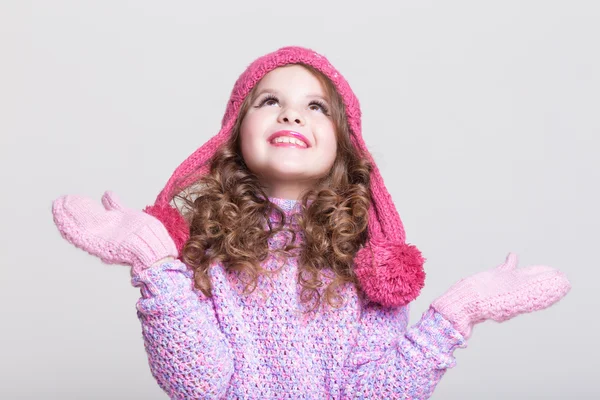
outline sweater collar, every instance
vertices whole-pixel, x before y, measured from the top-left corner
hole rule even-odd
[[[286,225],[293,227],[297,227],[297,221],[293,216],[302,212],[302,200],[286,199],[272,197],[268,197],[269,201],[280,208],[281,208],[284,213],[286,221]],[[275,222],[279,221],[279,214],[273,210],[269,218],[271,222]]]
[[[291,214],[297,211],[301,211],[301,201],[292,199],[285,199],[273,197],[269,197],[270,202],[278,206],[287,214]]]

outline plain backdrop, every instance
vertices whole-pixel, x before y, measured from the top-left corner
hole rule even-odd
[[[502,323],[487,322],[476,327],[467,348],[456,350],[457,365],[440,382],[432,399],[599,399],[598,298],[600,104],[600,3],[593,1],[337,1],[251,2],[67,1],[0,1],[0,171],[2,183],[0,306],[0,399],[166,399],[150,373],[134,305],[140,292],[131,286],[127,267],[107,265],[64,241],[52,221],[51,202],[62,194],[80,194],[98,199],[106,189],[114,190],[128,206],[141,209],[152,202],[178,164],[218,131],[230,90],[240,73],[257,57],[287,45],[301,45],[325,54],[347,79],[361,101],[365,139],[380,168],[405,225],[409,242],[418,245],[428,259],[426,286],[411,308],[411,324],[416,322],[429,303],[459,279],[502,263],[510,250],[520,255],[520,265],[545,264],[564,270],[574,286],[568,296],[550,308]]]

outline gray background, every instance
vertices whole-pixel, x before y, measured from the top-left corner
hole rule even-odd
[[[598,379],[600,352],[593,338],[598,336],[598,280],[599,182],[600,5],[593,1],[510,1],[284,2],[30,1],[0,2],[0,173],[3,184],[2,195],[0,306],[0,397],[8,399],[54,398],[69,399],[167,398],[150,375],[135,309],[139,291],[131,287],[127,267],[108,266],[62,240],[51,219],[51,201],[62,194],[80,194],[99,199],[105,189],[114,190],[129,207],[141,208],[151,203],[178,164],[217,131],[234,79],[257,57],[285,45],[303,45],[323,53],[346,76],[362,103],[365,139],[375,157],[406,226],[409,241],[419,246],[428,259],[426,287],[411,309],[413,324],[432,300],[461,278],[499,264],[510,250],[520,255],[520,265],[547,264],[565,271],[573,285],[571,293],[554,307],[500,324],[488,322],[477,326],[467,349],[456,350],[457,366],[446,373],[433,399],[599,399]]]

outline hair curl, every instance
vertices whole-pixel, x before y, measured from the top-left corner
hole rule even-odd
[[[248,169],[242,157],[240,146],[240,125],[256,93],[256,84],[243,103],[231,136],[215,153],[210,161],[210,171],[194,185],[175,196],[183,201],[182,213],[190,225],[190,237],[183,247],[181,258],[194,272],[195,287],[208,297],[212,296],[212,285],[209,276],[209,267],[215,262],[221,262],[228,271],[238,271],[245,279],[244,293],[249,294],[255,290],[260,275],[273,273],[260,265],[269,255],[268,240],[283,230],[290,233],[284,248],[272,250],[286,256],[298,256],[298,281],[302,287],[300,298],[302,303],[312,303],[311,311],[320,305],[323,297],[331,307],[340,307],[342,298],[336,292],[337,288],[349,282],[356,284],[357,280],[353,270],[353,260],[356,253],[367,241],[368,211],[371,202],[370,185],[371,164],[352,143],[343,100],[330,80],[319,71],[309,65],[299,64],[311,71],[322,83],[329,98],[337,137],[337,155],[330,172],[319,180],[313,188],[304,192],[299,199],[302,211],[294,217],[304,237],[299,246],[294,244],[297,233],[286,220],[286,213],[275,204],[271,203],[257,176]],[[328,269],[333,272],[325,289],[323,271]],[[269,220],[268,215],[274,215],[275,224]]]

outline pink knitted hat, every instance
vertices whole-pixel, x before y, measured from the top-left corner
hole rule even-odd
[[[376,165],[363,140],[361,130],[361,112],[358,100],[345,79],[329,62],[325,57],[309,49],[300,47],[283,47],[256,60],[243,72],[236,82],[228,102],[220,131],[192,154],[177,168],[157,198],[154,205],[148,206],[144,211],[160,220],[164,224],[180,251],[189,237],[189,227],[177,209],[171,206],[170,202],[183,188],[187,188],[208,172],[210,159],[217,149],[228,139],[231,134],[242,103],[253,87],[271,70],[289,64],[304,64],[312,66],[330,79],[343,99],[351,134],[351,141],[369,160],[373,166],[370,182],[372,202],[369,212],[367,244],[357,252],[354,262],[355,271],[361,288],[369,300],[387,307],[402,306],[416,298],[424,285],[425,275],[423,268],[424,258],[416,247],[405,242],[405,231],[398,213]]]

